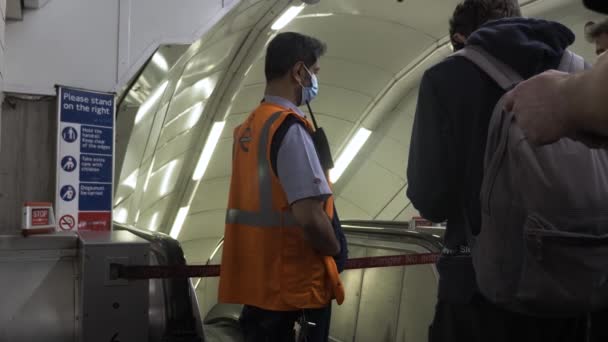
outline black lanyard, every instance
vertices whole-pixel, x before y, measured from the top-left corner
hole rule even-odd
[[[324,171],[328,171],[334,167],[334,165],[328,140],[323,128],[319,127],[316,120],[312,110],[308,101],[307,100],[306,104],[308,108],[315,130],[311,135],[314,144],[322,167]]]

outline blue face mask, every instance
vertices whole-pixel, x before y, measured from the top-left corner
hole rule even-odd
[[[315,74],[311,73],[305,66],[305,70],[307,71],[311,78],[311,86],[306,87],[302,85],[302,97],[301,104],[303,104],[307,102],[312,102],[317,95],[318,95],[319,89],[318,80]]]

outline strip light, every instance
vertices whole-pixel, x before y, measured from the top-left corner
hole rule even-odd
[[[195,181],[202,179],[210,161],[214,151],[221,136],[222,131],[225,125],[225,121],[220,122],[215,122],[208,137],[194,172],[192,179]]]
[[[342,153],[338,158],[333,169],[330,170],[330,180],[334,183],[338,181],[338,180],[368,139],[371,134],[371,131],[362,127],[361,127],[353,137],[348,144],[345,149]]]
[[[175,220],[170,232],[170,236],[174,239],[177,239],[182,229],[184,223],[187,217],[189,210],[190,206],[185,206],[187,207],[181,207],[178,212]]]
[[[304,4],[299,5],[301,6],[292,6],[286,11],[275,21],[271,27],[272,30],[279,30],[283,28],[297,16],[304,8]]]

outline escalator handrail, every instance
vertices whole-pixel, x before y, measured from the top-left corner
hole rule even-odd
[[[443,247],[443,243],[441,237],[429,233],[399,228],[383,227],[369,223],[363,223],[363,221],[358,221],[355,225],[350,221],[344,221],[342,224],[343,231],[347,234],[367,234],[389,236],[393,236],[410,238],[416,240],[420,240],[434,247],[439,252]]]
[[[384,228],[388,228],[409,229],[410,227],[410,223],[406,221],[393,221],[371,220],[342,220],[341,223],[342,225],[357,226],[373,227]]]
[[[344,233],[349,234],[365,234],[402,237],[424,242],[424,247],[428,248],[431,252],[438,252],[442,250],[443,246],[443,242],[441,238],[435,235],[411,230],[408,229],[410,223],[401,221],[375,221],[353,220],[346,220],[341,222]],[[224,238],[222,237],[215,246],[214,251],[207,260],[206,265],[209,265],[217,252],[223,245]]]

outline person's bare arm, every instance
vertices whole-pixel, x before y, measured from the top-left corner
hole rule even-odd
[[[537,144],[547,144],[567,136],[595,145],[599,140],[608,139],[608,83],[608,53],[601,57],[593,68],[581,73],[573,75],[553,70],[545,72],[521,83],[508,94],[506,109],[514,112],[518,124],[521,126],[530,142]]]
[[[598,136],[608,138],[608,54],[604,53],[598,60],[594,67],[582,73],[574,75],[564,80],[563,89],[563,96],[568,99],[568,113],[573,116],[571,120],[572,124],[571,132],[578,133],[587,133]]]
[[[334,256],[340,252],[340,245],[335,235],[331,222],[324,209],[324,203],[321,199],[315,198],[309,198],[297,201],[291,205],[292,213],[299,225],[303,227],[304,234],[307,240],[312,244],[313,248],[323,255]]]

